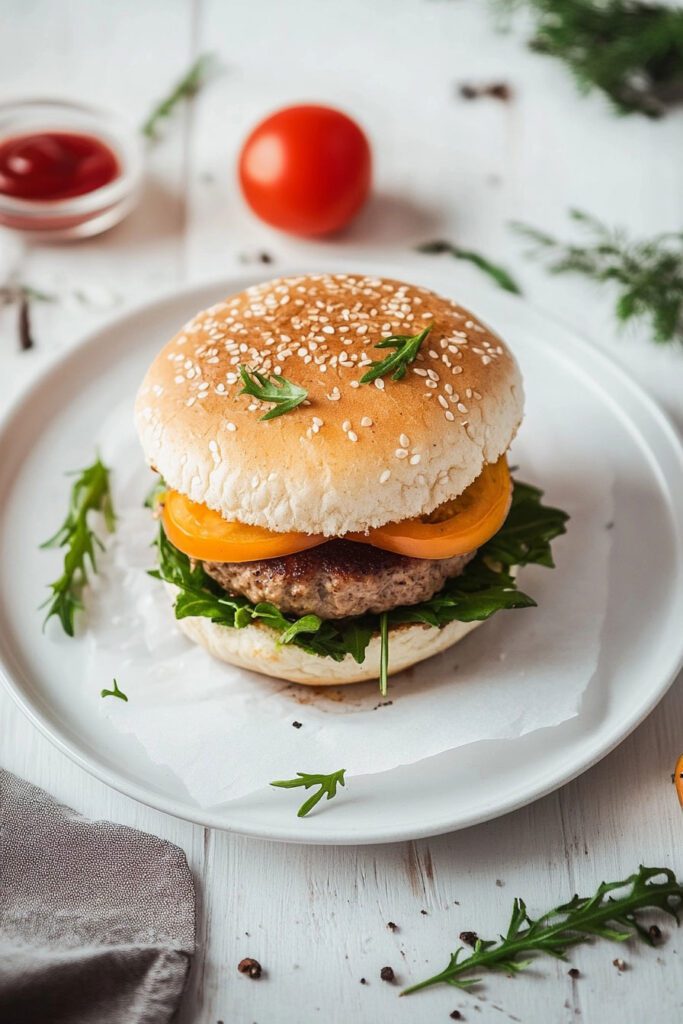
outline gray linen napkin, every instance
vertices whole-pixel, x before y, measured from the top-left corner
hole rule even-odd
[[[87,819],[54,801],[46,792],[0,768],[0,1023],[7,1024],[161,1024],[170,1020],[180,1001],[195,943],[195,899],[192,878],[183,852],[163,839],[120,825]]]

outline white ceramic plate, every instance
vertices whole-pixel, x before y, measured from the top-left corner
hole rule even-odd
[[[0,430],[0,565],[0,657],[5,685],[32,722],[78,764],[122,792],[160,809],[204,825],[279,840],[331,844],[384,842],[436,834],[490,819],[544,795],[594,764],[634,729],[662,697],[678,671],[683,655],[683,518],[683,452],[674,431],[658,408],[625,374],[591,346],[521,302],[491,288],[458,290],[458,298],[503,333],[534,378],[572,389],[576,412],[565,430],[585,432],[585,459],[594,452],[614,470],[615,521],[609,567],[609,594],[598,668],[578,716],[561,726],[509,741],[476,743],[393,771],[353,779],[353,799],[338,799],[330,809],[301,823],[293,815],[292,804],[271,788],[206,812],[193,803],[171,773],[152,763],[135,740],[117,730],[78,698],[79,643],[59,645],[58,653],[42,632],[35,596],[45,584],[36,548],[62,515],[63,470],[91,462],[93,438],[106,411],[134,393],[143,371],[157,349],[197,310],[265,275],[251,274],[193,288],[155,302],[112,323],[54,362],[4,417]],[[453,291],[454,270],[448,262],[421,260],[398,268],[355,262],[352,270],[414,280],[448,294]],[[543,423],[526,421],[525,429],[543,430]]]

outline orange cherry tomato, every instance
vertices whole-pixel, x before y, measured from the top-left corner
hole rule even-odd
[[[674,775],[674,781],[677,794],[681,805],[683,808],[683,755],[681,755],[677,762]]]
[[[321,535],[309,535],[302,533],[276,533],[261,527],[226,520],[217,512],[202,504],[193,502],[177,491],[170,490],[160,499],[163,504],[162,519],[164,529],[168,538],[174,546],[192,558],[203,561],[230,562],[245,562],[276,557],[296,552],[322,544],[327,539]]]
[[[431,515],[392,523],[370,530],[368,534],[358,533],[346,535],[348,539],[368,544],[407,556],[425,559],[442,559],[469,552],[481,546],[500,529],[508,513],[511,497],[511,483],[506,458],[502,457],[494,464],[487,464],[474,482],[457,498],[438,507]]]

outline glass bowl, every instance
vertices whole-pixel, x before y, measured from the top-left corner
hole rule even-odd
[[[32,99],[0,104],[0,141],[11,137],[52,131],[58,131],[93,136],[111,149],[118,161],[120,172],[114,180],[87,193],[66,199],[46,200],[24,199],[0,193],[0,225],[38,240],[66,240],[90,237],[106,230],[121,221],[133,208],[139,197],[143,166],[143,144],[138,132],[117,115],[94,107],[62,100]]]

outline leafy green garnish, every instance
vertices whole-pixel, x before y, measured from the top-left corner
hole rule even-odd
[[[171,115],[180,103],[195,96],[206,82],[215,68],[215,54],[203,54],[198,58],[165,98],[156,105],[141,127],[142,134],[153,141],[158,138],[160,124]]]
[[[465,990],[478,983],[481,978],[469,976],[472,971],[487,969],[513,974],[519,973],[533,962],[529,959],[519,959],[535,953],[545,953],[564,960],[568,948],[596,937],[623,942],[637,935],[652,946],[653,941],[648,930],[642,924],[638,915],[645,910],[655,909],[671,915],[678,922],[678,911],[683,903],[683,889],[670,869],[645,867],[641,865],[638,872],[621,881],[601,884],[592,897],[574,896],[570,901],[547,912],[535,920],[530,917],[523,899],[515,899],[507,932],[497,940],[477,940],[471,955],[462,961],[463,946],[451,955],[448,965],[442,972],[405,990],[402,996],[443,982]]]
[[[379,378],[391,373],[391,380],[398,381],[405,376],[408,364],[414,361],[422,343],[432,329],[431,323],[421,332],[415,336],[401,335],[393,335],[385,338],[374,346],[381,349],[392,348],[396,350],[393,354],[380,361],[373,361],[371,367],[360,379],[361,384],[370,383]]]
[[[552,567],[550,540],[565,532],[566,512],[541,504],[542,492],[531,486],[515,482],[510,512],[500,531],[482,547],[460,576],[449,579],[441,590],[426,602],[396,608],[384,614],[387,628],[404,623],[422,623],[439,628],[455,620],[468,622],[486,619],[499,610],[535,606],[534,600],[518,590],[510,570],[514,565],[538,564]],[[203,616],[218,624],[238,628],[254,623],[267,625],[279,634],[279,643],[292,643],[309,653],[341,661],[349,654],[361,665],[371,638],[381,634],[381,616],[369,614],[348,619],[322,620],[312,614],[296,619],[285,615],[271,603],[252,603],[243,597],[230,595],[204,571],[200,563],[192,564],[187,556],[174,547],[160,527],[158,538],[159,568],[150,574],[180,589],[175,604],[175,617]]]
[[[308,393],[306,389],[287,380],[282,376],[271,375],[270,378],[257,371],[240,365],[239,370],[244,386],[239,393],[253,396],[262,401],[276,406],[259,418],[263,420],[270,420],[291,411],[307,399]]]
[[[88,524],[89,511],[98,511],[102,513],[107,530],[111,533],[115,527],[115,517],[112,504],[109,483],[109,470],[98,457],[92,465],[79,471],[70,493],[68,513],[64,522],[55,535],[42,544],[41,549],[66,547],[62,576],[49,586],[52,593],[42,607],[49,605],[45,623],[53,616],[58,616],[64,630],[70,636],[74,636],[74,622],[76,610],[82,609],[82,591],[88,580],[88,560],[93,572],[97,572],[95,545],[104,550],[103,544]]]
[[[313,786],[320,786],[319,790],[305,801],[298,810],[297,817],[305,817],[326,794],[328,801],[336,795],[337,785],[344,786],[345,768],[328,775],[299,773],[295,779],[274,781],[270,783],[271,786],[288,789],[292,788],[303,787],[307,789]]]
[[[119,689],[116,678],[113,678],[113,690],[103,689],[101,691],[101,697],[104,698],[109,696],[116,697],[125,702],[128,702],[128,697],[123,691]]]
[[[167,485],[163,477],[158,476],[147,494],[143,503],[143,507],[153,510],[156,508],[157,502],[160,496],[164,494],[167,489]]]
[[[548,269],[552,274],[578,273],[598,282],[614,282],[619,288],[615,317],[622,323],[641,318],[649,321],[656,343],[666,343],[676,339],[683,342],[683,232],[659,234],[643,241],[631,241],[622,229],[610,230],[594,217],[575,209],[570,211],[570,217],[588,231],[588,241],[584,245],[560,242],[548,234],[527,225],[514,222],[511,227],[535,245],[529,254],[548,260]]]
[[[683,91],[683,12],[669,5],[630,0],[496,0],[498,6],[504,8],[529,7],[535,19],[535,33],[530,42],[531,49],[561,60],[568,66],[582,92],[586,93],[595,88],[602,90],[620,114],[639,112],[650,117],[661,117],[672,104],[681,100]]]
[[[389,620],[388,613],[384,612],[379,615],[380,633],[380,660],[379,683],[380,692],[382,696],[386,696],[388,688],[389,645]]]
[[[508,271],[499,265],[495,264],[482,255],[472,250],[464,249],[454,244],[444,240],[437,240],[417,245],[417,251],[426,254],[442,254],[447,253],[455,258],[470,262],[490,277],[502,288],[511,293],[521,295],[521,289]]]

